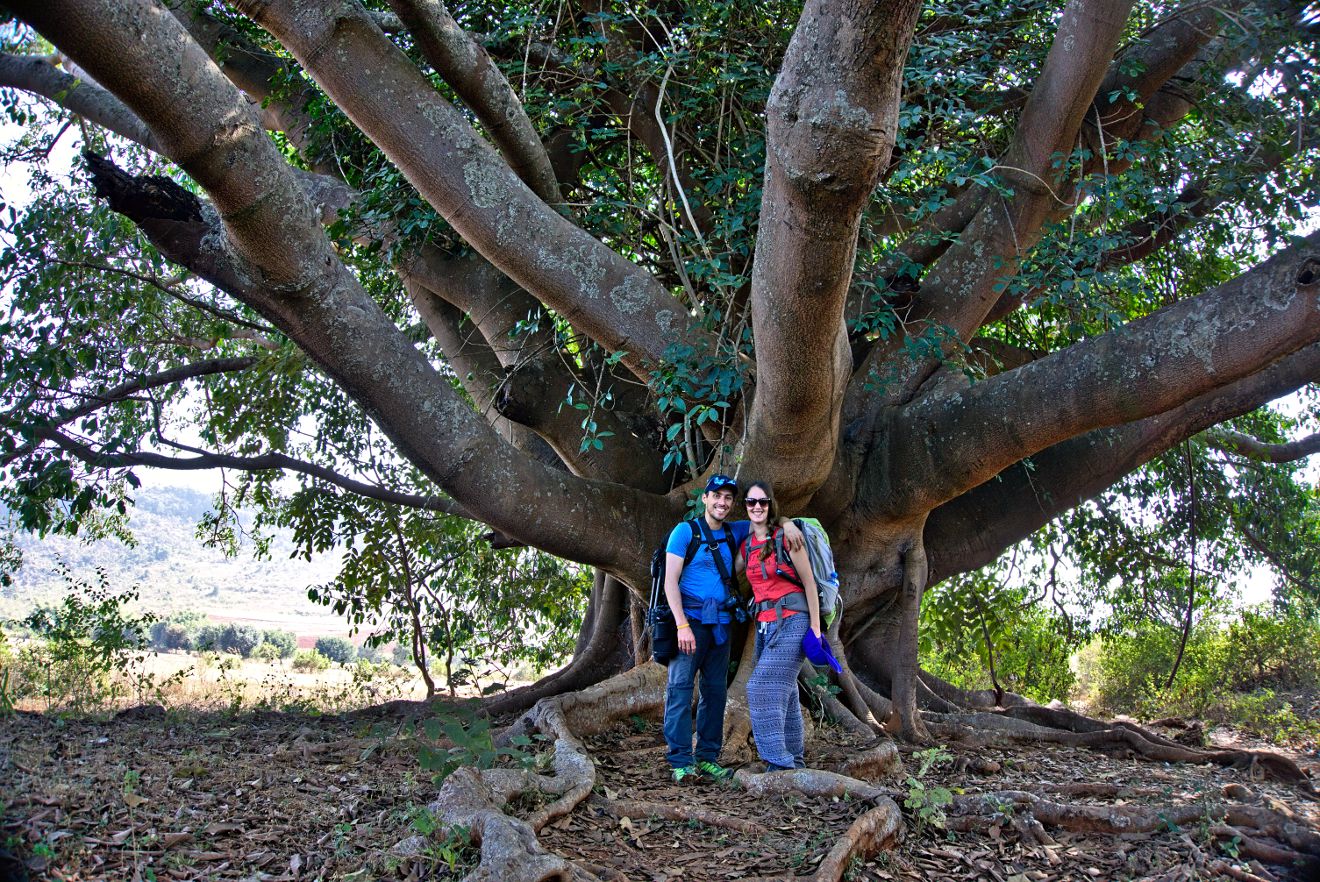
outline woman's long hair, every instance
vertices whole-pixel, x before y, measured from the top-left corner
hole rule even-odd
[[[773,536],[778,518],[777,505],[772,489],[768,483],[763,481],[754,481],[749,484],[744,494],[744,506],[747,494],[754,488],[762,489],[766,497],[770,500],[767,513],[769,534],[766,541],[761,547],[759,556],[762,561],[767,559],[774,547]]]

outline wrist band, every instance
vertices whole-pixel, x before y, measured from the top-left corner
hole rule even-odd
[[[686,623],[677,626],[678,631],[679,630],[686,629],[690,628],[690,624]]]

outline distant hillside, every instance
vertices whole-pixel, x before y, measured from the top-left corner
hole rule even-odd
[[[138,585],[143,607],[160,615],[189,608],[226,618],[247,618],[278,623],[286,619],[334,619],[305,596],[308,586],[329,581],[338,570],[338,557],[321,557],[310,562],[290,559],[292,548],[287,536],[276,536],[269,560],[255,560],[250,542],[232,559],[218,550],[203,547],[196,535],[197,523],[212,507],[210,494],[179,487],[143,487],[130,514],[130,527],[138,543],[133,547],[111,540],[88,542],[64,537],[17,537],[25,560],[12,586],[0,589],[0,616],[11,617],[25,613],[34,603],[55,601],[66,588],[56,569],[61,560],[79,579],[94,581],[96,567],[105,568],[111,587],[118,590]]]

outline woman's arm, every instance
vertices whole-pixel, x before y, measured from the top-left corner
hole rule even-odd
[[[795,549],[789,549],[789,555],[793,566],[803,584],[808,606],[808,611],[810,626],[813,632],[820,638],[822,631],[818,590],[805,546],[800,546]]]

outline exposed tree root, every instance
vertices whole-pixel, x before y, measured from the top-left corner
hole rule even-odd
[[[1192,763],[1213,763],[1230,767],[1257,770],[1284,782],[1294,784],[1307,793],[1315,794],[1314,786],[1304,771],[1286,757],[1271,752],[1239,750],[1205,750],[1187,747],[1149,733],[1129,724],[1117,725],[1099,728],[1077,731],[1054,729],[1002,714],[975,713],[962,715],[931,715],[927,720],[928,728],[941,737],[978,745],[988,745],[1005,741],[1045,742],[1088,747],[1124,747],[1145,758],[1165,762]]]
[[[893,707],[889,699],[877,692],[861,679],[854,676],[854,684],[857,690],[876,720],[880,722],[882,729],[888,730],[886,722],[893,716]]]
[[[901,812],[897,805],[882,789],[856,778],[822,770],[800,769],[758,774],[742,769],[735,774],[734,780],[753,796],[799,794],[811,797],[848,797],[873,802],[874,806],[855,821],[826,856],[812,878],[816,882],[839,882],[853,858],[865,859],[883,848],[890,847],[902,837],[904,830]]]
[[[874,746],[863,750],[848,757],[841,764],[840,771],[847,776],[873,782],[889,776],[901,768],[902,760],[897,748],[892,741],[885,739]]]
[[[864,781],[837,773],[814,769],[796,769],[765,773],[757,773],[740,768],[734,775],[734,780],[752,796],[764,796],[798,794],[810,797],[850,797],[856,799],[892,802],[883,789]]]
[[[463,766],[448,776],[438,798],[429,808],[443,830],[465,829],[472,842],[480,846],[480,862],[476,870],[466,877],[467,882],[570,882],[587,882],[597,877],[542,848],[531,825],[503,813],[502,803],[484,779],[484,773]],[[419,852],[420,846],[416,838],[400,845],[398,850],[404,854]]]
[[[1243,882],[1275,882],[1275,877],[1261,875],[1254,872],[1245,871],[1222,860],[1218,860],[1208,865],[1207,869],[1212,873]]]
[[[749,835],[761,835],[765,830],[760,824],[720,813],[689,806],[677,806],[646,801],[609,799],[594,795],[589,802],[616,817],[642,818],[653,817],[680,822],[696,821],[708,826],[717,827]]]
[[[667,669],[653,662],[647,662],[628,671],[585,689],[542,700],[503,732],[499,741],[506,744],[513,735],[535,733],[552,708],[562,715],[563,725],[578,737],[587,737],[605,731],[616,721],[634,714],[644,716],[653,713],[663,705]]]
[[[479,867],[467,877],[467,882],[542,882],[546,880],[585,882],[601,876],[542,849],[535,834],[550,822],[569,813],[590,795],[595,782],[595,768],[578,737],[602,731],[619,718],[653,709],[663,696],[663,669],[651,663],[588,689],[541,700],[502,735],[503,742],[516,733],[541,733],[554,739],[553,776],[542,775],[520,770],[498,769],[479,771],[464,767],[449,775],[430,810],[445,833],[462,827],[480,848]],[[503,807],[516,796],[526,793],[549,793],[559,797],[523,821],[505,814]],[[400,847],[405,853],[418,847],[411,841]]]
[[[553,774],[545,775],[523,770],[499,769],[480,771],[464,767],[449,775],[431,809],[444,835],[461,828],[480,849],[480,862],[466,882],[573,882],[623,878],[616,872],[574,863],[544,850],[537,839],[537,833],[587,800],[618,817],[655,817],[679,821],[695,821],[752,836],[763,832],[759,824],[712,811],[640,801],[590,797],[596,780],[595,767],[579,738],[604,731],[616,721],[634,714],[650,714],[663,704],[665,668],[650,662],[584,690],[541,700],[500,735],[499,741],[506,744],[514,735],[539,733],[554,738]],[[823,882],[838,882],[854,857],[864,858],[902,837],[902,812],[881,788],[857,778],[820,770],[802,769],[764,775],[739,770],[735,779],[753,796],[777,794],[855,798],[873,803],[873,807],[856,820],[823,861],[814,878]],[[896,746],[885,740],[853,756],[847,767],[858,774],[879,779],[900,763]],[[552,794],[558,798],[521,820],[505,813],[504,807],[521,794]],[[417,837],[398,846],[401,853],[416,853],[425,843]],[[869,736],[872,730],[854,718],[857,728]]]
[[[1286,843],[1298,851],[1320,856],[1320,833],[1280,812],[1265,807],[1232,804],[1226,807],[1225,819],[1227,823],[1238,827],[1251,828],[1259,833]]]
[[[855,736],[869,741],[884,731],[878,724],[874,726],[867,722],[871,715],[863,703],[865,718],[858,716],[834,694],[811,681],[815,678],[814,669],[804,661],[798,675],[799,686],[820,704],[825,718],[845,729]],[[844,672],[836,678],[840,683],[849,682],[854,679],[845,667]]]
[[[904,830],[901,815],[896,804],[885,797],[883,803],[869,810],[854,822],[826,856],[814,875],[813,882],[839,882],[854,858],[864,860],[882,849],[892,847],[902,836]]]
[[[1242,855],[1270,864],[1291,867],[1320,857],[1320,834],[1264,807],[1205,803],[1170,806],[1064,804],[1046,800],[1033,793],[1018,790],[954,797],[949,825],[952,830],[971,831],[983,827],[987,818],[1009,819],[1027,844],[1053,844],[1044,829],[1045,825],[1078,833],[1128,834],[1149,832],[1207,822],[1209,834],[1226,842],[1234,842]],[[1229,865],[1222,862],[1218,870],[1238,879],[1250,877],[1227,872]],[[1286,846],[1267,842],[1266,837]]]
[[[1289,866],[1304,860],[1304,856],[1293,850],[1282,848],[1257,840],[1242,829],[1229,825],[1215,825],[1210,828],[1211,834],[1227,841],[1237,840],[1237,847],[1240,853],[1271,864]]]
[[[1021,706],[1034,707],[1040,706],[1026,697],[1008,690],[997,692],[991,689],[973,690],[964,690],[935,675],[923,670],[920,675],[920,679],[929,692],[946,704],[952,711],[947,710],[942,712],[955,712],[960,708],[969,708],[977,710],[992,710],[996,708],[1011,709]],[[941,711],[940,707],[932,704],[930,710]]]

